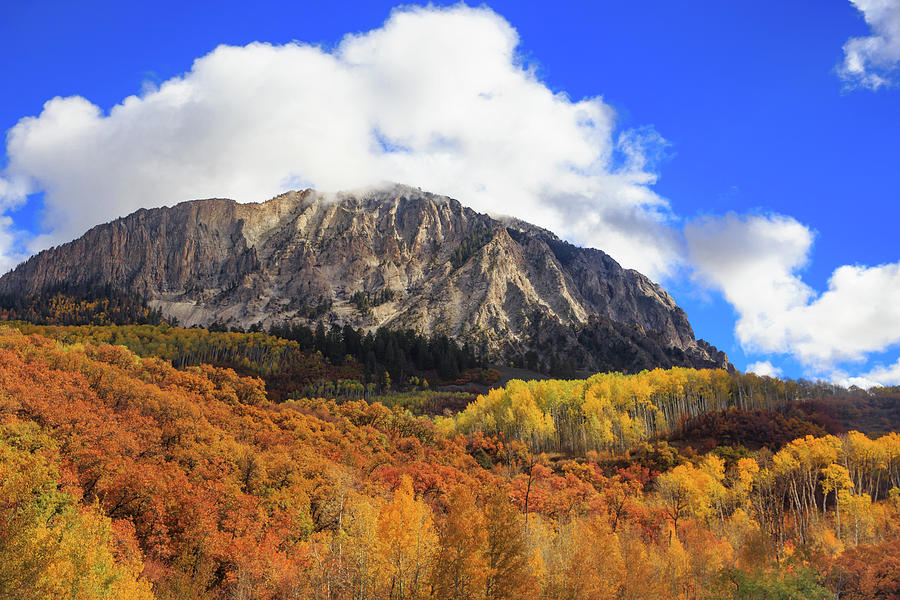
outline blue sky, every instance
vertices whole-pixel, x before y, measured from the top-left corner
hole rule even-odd
[[[900,214],[900,89],[896,86],[900,41],[889,36],[900,29],[900,2],[818,0],[805,2],[490,2],[490,12],[419,10],[417,18],[385,25],[395,5],[385,2],[276,3],[119,3],[5,2],[0,7],[0,128],[13,130],[0,163],[0,212],[8,217],[0,236],[7,267],[31,252],[78,235],[91,224],[130,212],[139,204],[171,204],[191,197],[228,195],[251,201],[293,184],[352,188],[380,173],[451,194],[481,210],[512,213],[547,226],[576,243],[595,245],[660,280],[687,312],[697,334],[725,350],[739,368],[764,362],[786,375],[900,383],[896,225]],[[444,94],[441,69],[454,76],[509,81],[489,94],[505,97],[506,110],[550,142],[535,150],[534,159],[576,165],[567,171],[548,171],[523,188],[509,183],[518,173],[466,174],[505,151],[506,132],[492,123],[430,122]],[[230,68],[239,93],[265,74],[264,91],[299,96],[319,84],[334,100],[290,105],[266,99],[265,115],[284,115],[258,131],[246,104],[219,104],[206,92],[228,90]],[[356,135],[344,122],[361,113],[411,156],[350,156],[337,173],[305,154],[312,145],[334,165]],[[197,124],[214,116],[222,131],[239,130],[243,146],[276,138],[282,151],[247,167],[246,177],[218,186],[215,182],[271,148],[217,155],[223,139]],[[190,165],[145,197],[131,190],[146,190],[148,164],[166,166],[174,144],[197,146]],[[436,102],[434,110],[408,118],[390,111],[418,91],[398,96],[385,85],[435,78],[420,102]],[[277,50],[294,41],[316,47],[317,54],[260,50],[212,53],[220,44],[240,48],[263,41]],[[187,80],[196,109],[172,108],[167,80]],[[437,134],[478,150],[455,158],[433,148]],[[349,64],[374,81],[354,99]],[[133,94],[137,104],[111,119],[109,111]],[[429,168],[437,158],[449,160],[446,179]],[[438,35],[415,37],[415,30],[448,32],[446,49]],[[850,40],[869,37],[877,42],[869,52]],[[452,57],[478,66],[457,74]],[[48,99],[84,97],[46,110]],[[164,139],[154,135],[174,122],[179,130]],[[502,163],[527,170],[527,156]],[[515,49],[511,63],[503,63],[508,40]],[[98,143],[124,147],[112,157]],[[34,128],[19,121],[43,113]],[[341,42],[347,34],[362,34],[355,44]],[[574,171],[583,178],[555,185]],[[294,121],[292,109],[315,123]],[[195,60],[208,56],[205,66],[191,70]],[[277,137],[294,126],[296,135]],[[584,223],[571,225],[583,211]]]

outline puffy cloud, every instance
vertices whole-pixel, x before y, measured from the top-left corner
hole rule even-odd
[[[873,387],[884,386],[893,386],[900,385],[900,360],[889,366],[879,366],[862,375],[855,377],[848,377],[842,378],[841,383],[846,386],[853,385],[866,389]]]
[[[747,216],[729,214],[723,217],[705,217],[689,223],[685,228],[689,257],[699,276],[707,283],[722,290],[729,301],[742,314],[779,312],[785,308],[806,304],[813,292],[795,276],[795,272],[806,264],[813,239],[813,232],[792,218],[778,215],[766,216]]]
[[[652,130],[616,132],[614,111],[598,97],[576,100],[550,90],[517,54],[518,34],[503,18],[486,8],[451,7],[397,9],[380,29],[347,37],[333,50],[298,43],[276,46],[257,42],[243,47],[221,46],[195,62],[189,72],[123,100],[107,113],[81,96],[48,100],[39,116],[22,119],[7,135],[8,166],[0,179],[0,202],[21,202],[25,194],[43,191],[48,235],[31,240],[31,251],[78,236],[90,226],[136,210],[201,197],[229,197],[241,201],[263,201],[287,189],[310,186],[325,191],[356,188],[381,181],[395,181],[454,196],[477,210],[515,216],[549,228],[575,242],[604,248],[622,263],[656,278],[670,271],[680,260],[667,202],[650,189],[656,178],[649,169],[664,143]]]
[[[900,62],[900,0],[851,0],[857,9],[861,11],[872,32],[871,36],[850,38],[844,45],[844,60],[839,69],[839,73],[849,87],[865,87],[873,90],[885,85],[890,85]]]
[[[759,361],[748,365],[746,371],[749,373],[754,373],[761,376],[774,377],[779,377],[782,373],[782,369],[778,368],[768,361]]]
[[[878,367],[867,373],[865,377],[874,381],[883,386],[891,386],[900,385],[900,360],[891,365],[886,367]]]
[[[862,360],[870,353],[880,351],[900,342],[900,263],[873,266],[841,266],[831,274],[826,292],[818,294],[801,281],[799,272],[805,266],[814,237],[812,231],[792,218],[778,215],[731,216],[709,217],[690,223],[685,229],[689,256],[699,280],[721,291],[738,313],[735,334],[744,348],[752,352],[792,354],[814,372],[830,372],[841,362]]]

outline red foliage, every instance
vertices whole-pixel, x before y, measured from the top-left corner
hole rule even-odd
[[[848,600],[884,600],[900,598],[900,540],[895,539],[881,544],[855,547],[847,550],[831,561],[830,567],[827,572],[827,584],[840,598]]]

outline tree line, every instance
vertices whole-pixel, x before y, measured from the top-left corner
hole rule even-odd
[[[145,324],[157,325],[172,322],[163,318],[161,310],[150,308],[146,299],[139,295],[117,289],[111,285],[97,286],[87,286],[57,285],[37,295],[12,295],[0,296],[0,320],[21,320],[37,324],[54,325],[112,325]]]
[[[800,380],[785,380],[748,374],[733,373],[720,369],[695,369],[675,367],[641,372],[637,374],[603,373],[581,380],[510,381],[505,388],[492,390],[480,396],[462,412],[438,423],[444,430],[465,433],[481,431],[527,442],[537,451],[553,451],[582,455],[589,450],[610,450],[624,452],[643,440],[672,433],[687,419],[733,407],[744,410],[769,410],[782,408],[795,401],[831,395],[845,390],[829,383]]]
[[[467,344],[462,345],[445,335],[425,335],[409,330],[391,330],[383,328],[367,333],[349,326],[325,328],[321,322],[315,329],[295,324],[273,325],[268,332],[213,331],[197,328],[183,328],[166,325],[37,325],[21,322],[10,322],[25,333],[39,333],[68,343],[85,342],[123,345],[142,356],[156,356],[170,361],[178,368],[203,364],[225,365],[263,378],[274,397],[284,399],[306,395],[313,383],[341,380],[356,380],[368,391],[380,393],[409,388],[420,388],[431,377],[432,383],[453,382],[466,370],[480,368],[485,360]],[[350,397],[356,397],[359,388],[345,386]]]
[[[443,334],[426,335],[410,329],[389,329],[382,326],[372,333],[346,325],[342,326],[334,325],[327,329],[321,321],[314,330],[302,324],[280,324],[269,327],[269,335],[296,342],[302,350],[314,350],[322,353],[332,364],[342,365],[348,356],[362,365],[366,380],[378,379],[386,370],[394,381],[405,382],[412,376],[419,376],[426,371],[434,371],[442,381],[453,381],[466,369],[486,367],[487,356],[465,342],[461,345],[452,338]]]

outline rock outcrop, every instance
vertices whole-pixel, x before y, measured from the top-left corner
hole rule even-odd
[[[552,360],[566,360],[580,370],[618,369],[632,371],[654,366],[730,366],[724,354],[695,337],[687,318],[666,291],[635,270],[624,269],[603,251],[573,246],[548,231],[517,220],[498,220],[464,207],[455,200],[401,185],[375,191],[326,195],[311,190],[287,193],[260,204],[242,204],[223,199],[198,200],[151,210],[144,209],[93,229],[77,240],[39,253],[0,279],[0,296],[38,294],[63,286],[111,286],[143,295],[182,325],[219,323],[244,326],[292,321],[348,324],[368,329],[382,326],[445,333],[483,348],[496,357],[546,369]]]

